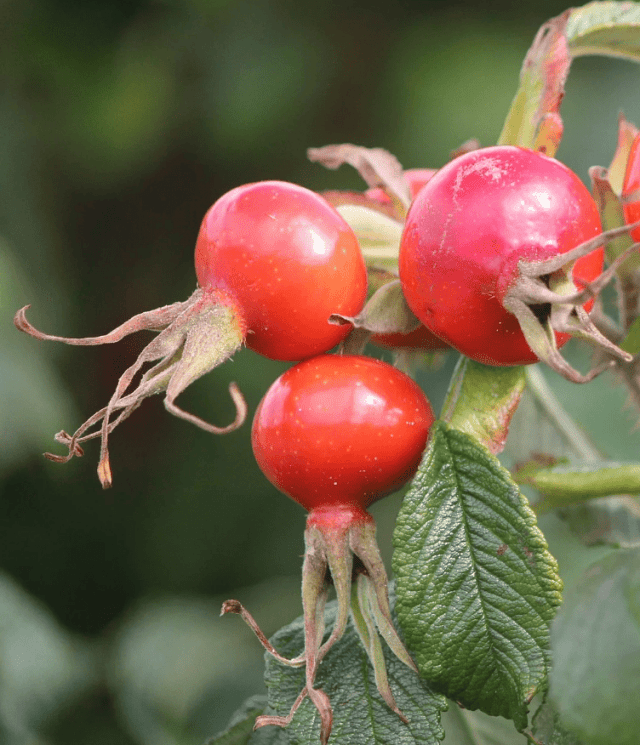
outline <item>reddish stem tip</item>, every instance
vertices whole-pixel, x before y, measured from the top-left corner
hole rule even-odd
[[[240,602],[236,600],[227,600],[223,602],[220,614],[222,616],[228,613],[242,614],[242,606]]]

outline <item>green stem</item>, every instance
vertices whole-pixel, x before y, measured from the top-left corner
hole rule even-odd
[[[541,407],[557,429],[568,441],[582,460],[587,462],[600,460],[601,455],[577,423],[573,421],[551,389],[538,366],[528,366],[526,369],[527,387],[534,397],[537,404]]]

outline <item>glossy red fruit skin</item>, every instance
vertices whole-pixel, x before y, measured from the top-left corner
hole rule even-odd
[[[518,274],[518,262],[543,260],[567,251],[600,234],[601,227],[597,206],[586,188],[576,175],[560,162],[534,151],[510,146],[496,146],[470,152],[455,159],[441,169],[421,190],[410,208],[400,245],[399,272],[404,294],[413,312],[431,331],[467,356],[486,364],[504,366],[535,363],[539,358],[530,350],[515,316],[503,308],[502,301]],[[575,262],[572,277],[579,288],[599,275],[603,265],[603,250],[599,249]],[[568,340],[568,335],[556,333],[558,347]]]
[[[367,277],[365,265],[356,236],[343,218],[319,195],[301,186],[279,181],[265,181],[238,187],[223,195],[207,212],[202,222],[195,249],[195,265],[199,285],[206,291],[214,292],[234,307],[247,331],[246,342],[248,347],[268,358],[291,361],[300,360],[330,350],[347,335],[349,328],[329,324],[328,319],[332,313],[355,315],[362,309],[366,296]]]
[[[375,345],[393,350],[404,349],[413,349],[427,351],[433,351],[450,349],[449,345],[444,341],[436,336],[427,328],[422,323],[419,327],[407,333],[400,333],[372,334],[370,341]]]
[[[623,184],[622,195],[623,198],[628,196],[635,192],[640,190],[640,135],[636,135],[633,142],[630,150]],[[632,224],[640,220],[640,199],[623,205],[624,214],[627,224]],[[634,242],[640,242],[640,227],[633,229],[630,234]]]
[[[322,355],[292,367],[273,383],[258,407],[252,424],[252,447],[259,467],[274,485],[309,511],[344,506],[359,512],[376,500],[398,489],[412,477],[419,464],[434,417],[430,404],[420,387],[405,374],[385,363],[368,357],[345,355]]]

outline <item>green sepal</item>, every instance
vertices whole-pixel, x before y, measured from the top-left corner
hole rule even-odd
[[[629,159],[635,138],[639,133],[638,128],[624,117],[622,113],[618,116],[618,143],[612,160],[607,170],[607,179],[615,194],[621,195],[623,191],[625,178]]]
[[[403,229],[403,223],[379,210],[355,204],[344,204],[335,208],[352,229],[357,237],[367,264],[386,268],[397,272],[399,247]]]
[[[565,12],[560,16],[549,21],[541,27],[525,57],[520,75],[520,84],[508,114],[502,131],[497,143],[501,145],[515,145],[535,149],[540,134],[544,144],[544,151],[552,157],[559,145],[562,134],[562,122],[559,116],[560,103],[564,94],[564,86],[571,62],[566,35],[566,28],[569,12]],[[550,138],[545,135],[544,129],[551,124],[555,135]]]
[[[631,325],[625,338],[620,345],[623,350],[635,355],[640,353],[640,318],[636,318]]]
[[[490,452],[465,433],[450,428],[442,421],[433,426],[430,444],[411,487],[404,500],[395,528],[393,565],[397,580],[397,615],[409,649],[421,673],[435,688],[465,707],[512,719],[520,731],[527,726],[527,704],[546,681],[549,662],[549,625],[561,600],[561,582],[556,564],[538,527],[535,515],[509,475]]]
[[[589,171],[592,183],[592,192],[600,213],[603,230],[608,230],[624,226],[626,222],[622,201],[614,191],[609,181],[607,170],[599,167],[592,167]],[[605,252],[608,264],[612,263],[633,245],[634,241],[628,233],[607,242],[605,246]],[[617,270],[618,276],[623,277],[640,267],[640,253],[633,253],[624,260]]]

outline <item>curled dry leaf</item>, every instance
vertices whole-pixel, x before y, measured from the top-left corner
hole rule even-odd
[[[387,151],[381,148],[367,148],[350,144],[327,145],[320,148],[310,148],[307,152],[309,159],[313,162],[317,162],[331,169],[336,169],[345,164],[349,164],[357,170],[369,187],[379,187],[383,188],[396,208],[404,215],[410,204],[411,198],[409,186],[403,176],[403,169],[397,158]]]

